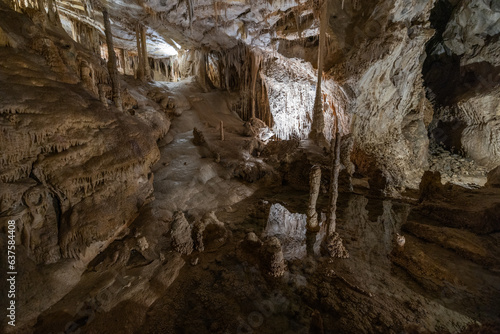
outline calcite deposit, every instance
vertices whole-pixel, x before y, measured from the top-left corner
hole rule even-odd
[[[497,333],[500,322],[500,7],[498,0],[268,0],[245,1],[213,0],[0,0],[0,293],[0,333]]]

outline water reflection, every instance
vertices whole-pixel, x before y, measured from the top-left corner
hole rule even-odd
[[[357,195],[351,195],[344,206],[339,207],[337,227],[341,236],[345,241],[349,251],[358,259],[387,268],[391,265],[387,257],[394,247],[394,240],[396,233],[400,233],[401,226],[405,223],[410,211],[410,205],[389,201],[369,200],[365,197]],[[288,208],[279,203],[273,203],[270,208],[266,226],[262,237],[276,236],[281,242],[285,260],[301,259],[308,255],[319,255],[321,242],[325,234],[325,214],[322,212],[320,224],[321,228],[320,233],[308,233],[306,227],[306,214],[300,213],[293,213],[293,207]]]
[[[286,260],[301,259],[308,255],[314,254],[318,255],[320,251],[320,244],[325,232],[323,227],[318,233],[311,234],[306,232],[306,214],[292,213],[281,204],[277,203],[271,205],[266,227],[263,233],[264,238],[274,236],[280,240],[284,256]],[[324,214],[321,217],[321,227],[325,219]]]

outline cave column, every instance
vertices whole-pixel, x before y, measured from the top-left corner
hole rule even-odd
[[[140,24],[139,22],[136,27],[136,39],[137,45],[138,63],[136,75],[139,80],[143,81],[145,80],[144,75],[144,63],[142,51],[141,34],[140,29],[141,31]]]
[[[115,54],[114,50],[111,26],[107,9],[104,6],[102,10],[104,23],[106,40],[108,51],[108,61],[107,66],[111,81],[112,89],[112,93],[113,101],[116,107],[122,112],[122,103],[120,91],[120,84],[118,75],[116,54]]]
[[[205,92],[208,92],[211,87],[211,82],[207,72],[208,53],[205,49],[201,49],[196,51],[195,58],[195,66],[194,70],[199,82]]]
[[[318,52],[317,80],[316,93],[313,110],[313,118],[311,127],[310,138],[314,140],[318,145],[326,141],[323,132],[325,125],[323,111],[322,88],[321,89],[323,71],[324,53],[327,22],[327,3],[325,0],[321,0],[318,10],[319,10],[320,30]]]
[[[142,25],[140,25],[141,48],[143,63],[144,78],[145,80],[149,80],[151,79],[148,58],[146,39],[146,28]]]

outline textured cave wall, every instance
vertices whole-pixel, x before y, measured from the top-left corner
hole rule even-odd
[[[421,73],[425,52],[425,43],[433,36],[428,20],[434,1],[423,0],[414,2],[402,1],[378,1],[374,3],[366,1],[346,1],[343,10],[340,3],[330,3],[330,27],[335,51],[330,54],[331,62],[335,64],[330,71],[330,75],[355,93],[351,111],[354,115],[353,134],[356,142],[353,158],[360,172],[369,175],[382,187],[390,186],[387,190],[400,190],[406,187],[416,187],[427,164],[428,141],[426,128],[432,115],[432,108],[426,98]]]
[[[98,86],[109,92],[107,73],[100,60],[87,50],[76,44],[58,27],[34,24],[28,17],[12,11],[0,3],[0,28],[8,46],[0,48],[0,89],[2,96],[0,103],[0,145],[3,149],[0,164],[0,182],[1,218],[18,220],[18,237],[32,260],[38,263],[54,263],[62,257],[89,260],[122,229],[134,219],[142,205],[148,201],[152,192],[152,177],[150,166],[160,157],[156,140],[168,131],[169,122],[165,114],[150,111],[137,112],[135,116],[120,112],[98,100]]]
[[[450,149],[461,152],[485,167],[492,168],[500,164],[500,42],[498,38],[500,31],[500,2],[492,0],[470,1],[454,1],[440,0],[435,16],[445,17],[444,23],[434,19],[432,23],[438,27],[438,36],[428,45],[429,61],[424,71],[428,93],[437,109],[431,129],[435,141],[444,145]]]
[[[327,123],[334,109],[340,111],[346,133],[352,131],[356,142],[353,158],[360,172],[369,176],[387,190],[401,190],[407,187],[416,188],[427,165],[428,126],[435,137],[451,149],[463,150],[478,162],[489,167],[498,165],[498,2],[490,0],[473,1],[443,0],[388,1],[348,0],[342,1],[328,1],[327,55],[325,61],[325,81],[332,83],[323,86]],[[259,53],[264,58],[257,79],[256,99],[260,117],[275,129],[280,139],[306,136],[311,109],[310,96],[315,86],[319,21],[313,12],[313,1],[273,1],[231,2],[211,1],[133,2],[125,1],[109,1],[120,66],[127,75],[138,72],[134,29],[139,21],[146,26],[148,51],[157,57],[166,42],[178,49],[179,55],[171,58],[149,58],[151,77],[156,80],[173,80],[198,74],[200,84],[206,88],[239,90],[243,97],[238,109],[243,119],[247,119],[251,107],[252,55]],[[96,46],[96,38],[102,34],[101,15],[86,0],[81,7],[75,3],[63,2],[58,11],[75,37],[90,49],[103,49]],[[283,67],[294,68],[292,75],[285,74]],[[181,51],[177,42],[191,52]],[[289,128],[281,124],[295,124]],[[433,118],[433,106],[437,113]]]

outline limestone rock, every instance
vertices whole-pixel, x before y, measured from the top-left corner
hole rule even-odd
[[[438,143],[457,136],[458,147],[470,158],[479,164],[488,168],[496,167],[500,162],[500,153],[498,149],[500,141],[500,121],[498,115],[498,106],[500,102],[500,73],[498,69],[500,56],[500,42],[494,37],[499,33],[498,22],[500,15],[496,1],[480,1],[464,0],[456,3],[455,8],[451,7],[445,10],[441,14],[450,18],[432,43],[433,50],[429,50],[429,69],[425,76],[436,106],[435,123],[430,125],[438,131],[438,136],[434,135]]]
[[[212,211],[205,214],[202,220],[204,226],[203,231],[203,238],[202,238],[204,249],[207,251],[213,251],[219,248],[226,243],[227,240],[230,235],[223,222],[219,221],[217,217],[213,211]]]
[[[192,232],[191,226],[184,216],[183,212],[179,211],[174,214],[174,215],[170,233],[171,237],[171,244],[174,249],[178,252],[182,254],[188,255],[192,253],[193,249],[193,240],[191,236]]]
[[[333,232],[333,235],[329,236],[330,237],[325,237],[324,243],[322,244],[323,250],[329,257],[334,258],[346,259],[349,258],[349,254],[347,250],[343,244],[343,240],[337,232]]]
[[[420,201],[429,200],[439,198],[443,191],[443,186],[441,182],[441,173],[437,172],[426,171],[423,176],[419,187],[420,193]]]
[[[499,166],[495,168],[488,173],[488,177],[486,185],[487,186],[489,187],[500,188],[500,166]]]
[[[274,277],[279,277],[283,276],[286,270],[286,266],[280,241],[277,237],[271,237],[264,241],[261,251],[262,264],[267,274]]]
[[[205,144],[206,144],[205,138],[203,133],[195,127],[193,130],[193,144],[197,146],[201,146]]]

